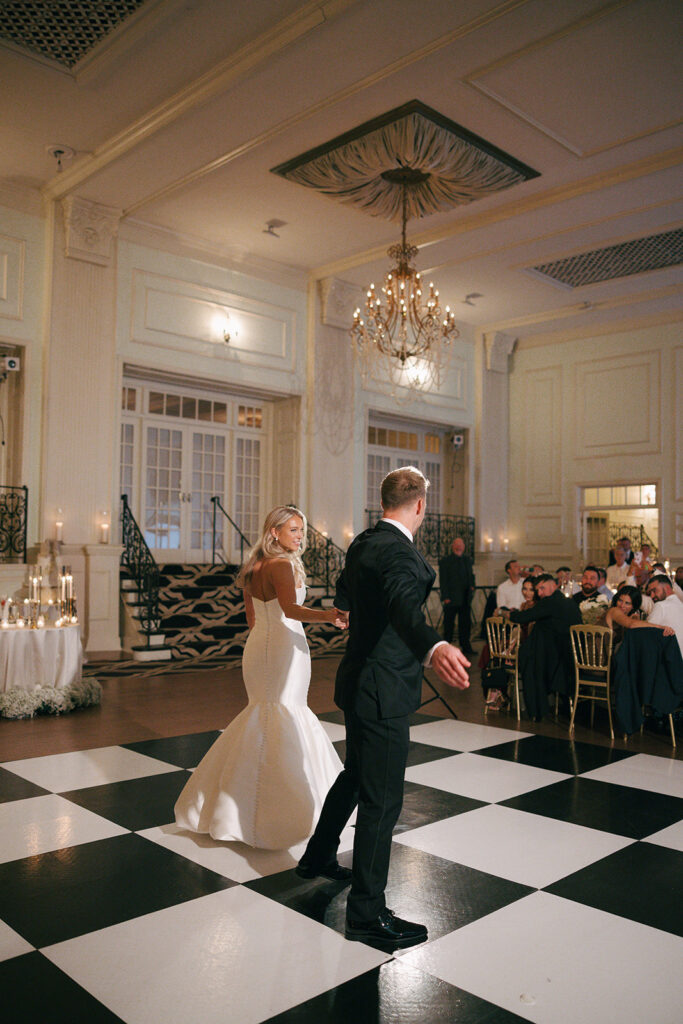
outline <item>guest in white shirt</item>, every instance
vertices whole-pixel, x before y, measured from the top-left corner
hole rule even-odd
[[[511,560],[506,563],[505,569],[509,578],[497,587],[496,600],[496,608],[520,609],[523,600],[521,568],[518,560]]]
[[[615,560],[615,564],[608,567],[606,577],[607,585],[615,591],[619,584],[629,576],[629,565],[626,559],[626,551],[621,545],[617,545],[614,550]]]
[[[675,596],[670,579],[665,574],[659,574],[652,577],[647,583],[647,593],[654,603],[654,608],[648,616],[648,621],[654,624],[672,627],[674,631],[683,657],[683,603]]]
[[[659,574],[668,575],[666,567],[662,562],[653,563],[653,574]],[[674,595],[680,600],[683,601],[683,591],[675,579],[672,582],[672,587]]]
[[[607,574],[605,569],[601,567],[598,567],[598,571],[600,583],[598,589],[599,593],[603,594],[611,602],[614,596],[614,592],[607,584],[606,580]]]

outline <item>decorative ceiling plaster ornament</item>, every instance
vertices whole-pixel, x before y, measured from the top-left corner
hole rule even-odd
[[[509,357],[513,352],[518,339],[502,332],[492,332],[484,335],[486,358],[486,368],[492,372],[509,373]]]
[[[402,195],[395,182],[386,177],[387,173],[406,168],[423,173],[424,179],[410,191],[406,213],[409,220],[466,204],[537,176],[537,172],[434,110],[414,100],[350,131],[271,170],[293,182],[316,189],[341,201],[358,206],[369,214],[395,220],[402,218]]]
[[[357,305],[360,288],[335,277],[329,277],[319,280],[319,292],[321,307],[321,321],[324,325],[338,328],[348,331],[348,324]]]
[[[77,197],[69,196],[62,200],[65,229],[65,256],[108,267],[112,257],[112,243],[117,234],[122,210]]]

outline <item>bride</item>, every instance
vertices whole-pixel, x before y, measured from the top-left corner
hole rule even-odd
[[[268,849],[287,848],[309,837],[328,791],[342,765],[325,731],[306,703],[312,665],[302,622],[329,622],[345,628],[345,620],[336,609],[315,609],[302,606],[306,591],[304,567],[301,558],[306,543],[306,519],[302,512],[291,506],[277,506],[267,515],[260,540],[249,553],[238,578],[244,590],[247,619],[250,630],[243,654],[243,675],[249,703],[219,737],[193,773],[175,805],[176,824],[182,828],[199,833],[208,833],[216,840],[241,841],[251,846]]]

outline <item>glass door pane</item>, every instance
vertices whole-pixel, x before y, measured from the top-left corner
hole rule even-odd
[[[235,440],[235,460],[233,518],[251,546],[258,539],[260,526],[261,458],[261,439],[252,437],[237,436]],[[233,535],[233,560],[240,561],[240,537],[235,531],[231,531]]]
[[[211,562],[213,553],[213,507],[211,497],[218,496],[225,508],[226,476],[226,435],[191,430],[191,455],[192,475],[189,532],[189,560],[195,562]],[[215,520],[217,533],[216,544],[217,551],[224,551],[225,520],[220,512]]]
[[[182,526],[181,487],[183,436],[182,430],[147,425],[145,434],[144,505],[142,519],[142,526],[144,537],[154,556],[161,562],[179,558]]]

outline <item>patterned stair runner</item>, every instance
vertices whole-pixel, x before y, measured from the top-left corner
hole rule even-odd
[[[172,651],[173,661],[196,658],[240,658],[248,633],[242,591],[234,585],[238,566],[216,565],[168,564],[160,566],[160,585],[159,600],[162,617],[161,628]],[[311,624],[305,628],[312,653],[318,655],[332,651],[342,651],[345,641],[345,635],[329,626],[315,626]],[[314,606],[322,601],[312,593],[308,602]]]

